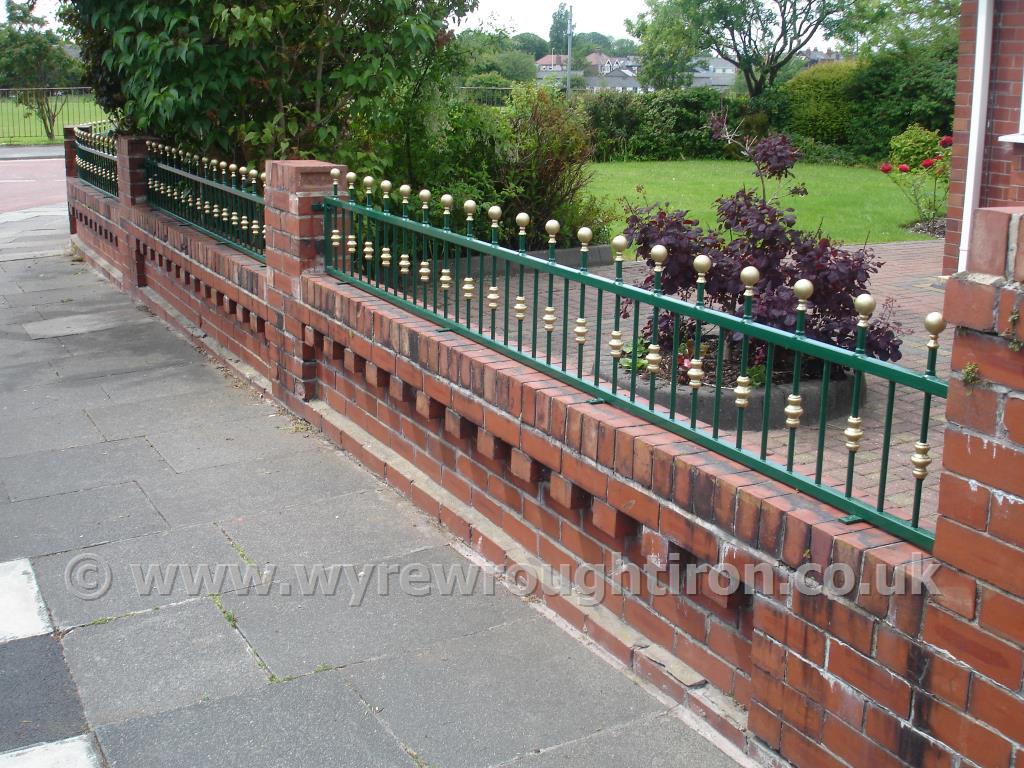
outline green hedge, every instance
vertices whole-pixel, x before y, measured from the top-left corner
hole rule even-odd
[[[852,61],[821,63],[803,70],[783,87],[788,99],[789,112],[787,129],[795,133],[825,144],[840,145],[849,145],[851,122],[859,107],[854,98],[854,86],[858,64]]]

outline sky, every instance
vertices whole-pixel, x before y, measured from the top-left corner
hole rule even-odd
[[[480,0],[479,8],[466,23],[467,27],[493,26],[492,21],[515,32],[532,32],[546,39],[550,29],[552,15],[559,5],[559,0]],[[580,0],[574,3],[574,15],[577,32],[598,32],[615,37],[627,37],[624,21],[627,17],[634,18],[646,8],[645,0]],[[36,9],[37,14],[53,19],[59,0],[39,0]],[[0,21],[6,16],[4,4],[0,1]]]
[[[493,20],[498,26],[505,27],[514,33],[531,32],[547,39],[551,25],[552,15],[558,8],[559,0],[480,0],[478,9],[469,20],[468,26],[479,26],[482,22],[486,25]],[[597,32],[613,37],[626,37],[625,18],[634,19],[647,8],[645,0],[582,0],[573,3],[574,21],[577,32]]]

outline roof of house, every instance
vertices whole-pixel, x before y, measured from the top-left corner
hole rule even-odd
[[[559,65],[564,66],[568,61],[568,56],[564,55],[554,55],[550,54],[540,58],[536,62],[536,66],[554,66]]]

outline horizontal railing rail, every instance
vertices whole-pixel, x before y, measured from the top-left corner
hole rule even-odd
[[[0,89],[0,143],[56,143],[62,141],[64,127],[87,124],[106,119],[105,111],[96,104],[92,89],[87,87],[70,88],[14,88]]]
[[[575,386],[598,401],[613,404],[743,465],[847,512],[846,522],[867,521],[926,549],[931,547],[935,534],[921,523],[923,493],[929,474],[932,399],[947,397],[948,385],[936,375],[938,338],[945,326],[938,312],[927,317],[927,361],[923,374],[866,355],[866,339],[876,301],[866,293],[856,300],[858,319],[855,349],[847,349],[807,338],[804,333],[814,285],[804,279],[795,285],[797,323],[795,333],[753,322],[752,305],[760,275],[752,266],[743,271],[742,315],[736,316],[705,305],[705,276],[714,266],[707,257],[698,257],[696,301],[692,303],[661,293],[661,271],[668,252],[661,246],[653,247],[654,279],[652,291],[624,282],[625,237],[615,238],[614,273],[606,276],[589,270],[590,229],[580,229],[580,268],[566,267],[555,262],[559,222],[548,222],[549,252],[547,260],[526,254],[529,215],[518,214],[519,251],[498,244],[503,211],[490,207],[490,239],[478,239],[477,204],[467,201],[464,231],[453,230],[452,197],[443,196],[440,228],[431,224],[431,193],[421,192],[418,218],[410,205],[411,188],[402,186],[396,207],[390,182],[382,182],[380,201],[368,176],[359,202],[353,174],[349,174],[347,200],[336,193],[324,200],[325,260],[327,273]],[[905,504],[890,503],[893,426],[897,387],[920,398],[920,429],[914,429],[912,453],[903,468],[910,481]],[[881,382],[885,391],[877,435],[882,468],[876,473],[857,474],[857,456],[865,447],[865,410],[882,404],[864,401],[868,379]],[[804,393],[812,384],[817,388],[816,427],[805,428]],[[772,428],[772,390],[783,387],[785,427]],[[834,426],[833,402],[840,389],[845,395],[843,422]],[[660,349],[664,331],[652,340],[646,328],[670,328],[671,348]],[[760,398],[760,415],[747,417],[755,391]],[[753,385],[754,368],[759,368],[763,384]],[[733,400],[731,415],[726,412],[727,397]],[[755,350],[764,362],[753,366]]]
[[[147,200],[150,205],[202,231],[222,243],[263,262],[266,236],[264,193],[265,176],[256,169],[204,157],[154,142],[147,142],[146,174],[147,178]]]
[[[75,139],[76,172],[79,179],[112,196],[117,197],[119,188],[117,165],[117,142],[109,123],[95,123],[76,127],[74,131]]]

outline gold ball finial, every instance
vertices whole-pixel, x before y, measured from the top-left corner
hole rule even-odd
[[[694,258],[693,265],[693,269],[698,275],[703,276],[707,274],[712,267],[712,260],[706,254],[700,254]]]
[[[255,168],[249,169],[249,178],[254,182],[259,176],[259,171]]]
[[[427,205],[431,202],[432,198],[432,193],[426,189],[422,189],[419,194],[419,199],[423,205]]]
[[[337,181],[341,178],[341,173],[340,169],[336,168],[331,168],[330,174],[333,180]]]
[[[855,309],[858,315],[863,318],[870,317],[874,312],[876,308],[876,302],[873,296],[867,293],[862,293],[855,300]]]
[[[495,205],[488,208],[488,215],[492,222],[496,225],[500,220],[502,216],[502,210],[499,206]]]
[[[374,177],[367,175],[363,180],[363,184],[365,188],[368,192],[372,191],[375,183]]]
[[[545,226],[545,230],[549,236],[554,237],[560,233],[561,227],[560,223],[556,220],[551,219],[547,222]]]
[[[357,173],[349,171],[346,176],[346,181],[350,187],[354,187],[357,180]]]
[[[468,218],[473,218],[476,214],[478,209],[478,205],[475,201],[470,199],[465,201],[463,208],[465,213]]]
[[[410,185],[406,184],[402,184],[399,189],[399,193],[403,199],[403,202],[407,202],[412,193],[412,189]]]
[[[524,212],[520,212],[516,217],[516,223],[520,229],[525,229],[531,224],[531,219],[529,215]]]
[[[445,212],[450,212],[454,204],[454,197],[449,194],[444,194],[441,198],[441,202]]]
[[[657,266],[661,267],[667,259],[668,255],[668,252],[664,245],[654,245],[651,251],[651,257]]]
[[[753,288],[758,282],[761,276],[759,270],[753,266],[746,266],[741,272],[740,278],[742,283],[748,288]]]
[[[385,197],[389,196],[393,189],[393,185],[391,181],[387,180],[383,180],[380,184],[380,189],[382,193]]]
[[[622,255],[628,246],[628,241],[626,237],[620,234],[613,239],[611,244],[616,256],[616,260],[620,260]]]
[[[588,227],[583,227],[578,230],[577,237],[581,244],[585,247],[589,246],[593,239],[593,231]]]
[[[800,279],[794,284],[793,289],[795,294],[800,301],[805,302],[810,299],[813,294],[814,287],[812,282],[807,279]]]
[[[936,336],[940,335],[946,328],[947,324],[941,312],[932,312],[927,315],[924,321],[925,328],[931,335]]]
[[[228,163],[225,161],[220,161],[219,165],[218,166],[221,171],[225,171],[228,167]]]

